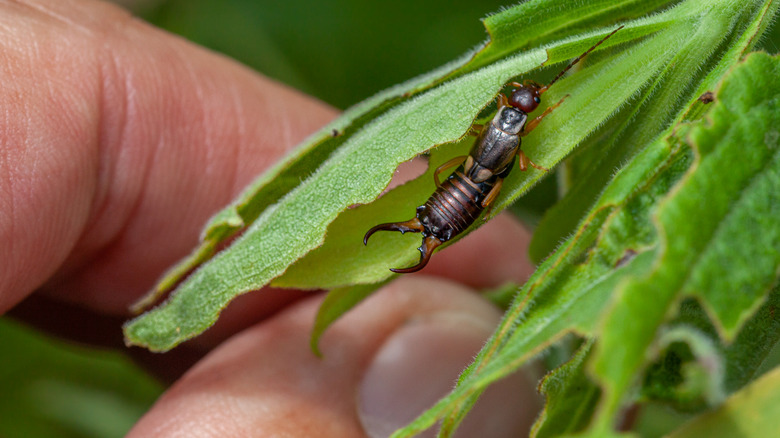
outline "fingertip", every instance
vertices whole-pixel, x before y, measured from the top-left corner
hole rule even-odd
[[[166,393],[136,427],[130,436],[147,436],[152,430],[157,435],[196,435],[205,428],[220,425],[222,435],[240,436],[261,431],[265,436],[318,437],[353,437],[377,436],[376,422],[397,427],[451,389],[459,373],[471,360],[500,317],[498,310],[467,289],[441,280],[419,277],[399,280],[384,288],[341,319],[323,337],[320,345],[325,358],[319,360],[309,349],[309,336],[319,300],[307,300],[231,339],[208,356]],[[505,406],[508,417],[486,417],[477,423],[511,424],[507,430],[516,431],[529,426],[527,418],[533,418],[537,406],[525,398],[533,399],[533,384],[522,378],[503,382],[511,394],[501,394],[492,404]],[[518,424],[516,408],[531,413]]]

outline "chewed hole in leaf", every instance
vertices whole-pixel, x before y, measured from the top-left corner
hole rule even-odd
[[[407,183],[423,175],[428,169],[428,158],[425,156],[418,156],[411,160],[400,164],[396,170],[392,179],[389,185],[382,193],[382,195],[399,186]]]

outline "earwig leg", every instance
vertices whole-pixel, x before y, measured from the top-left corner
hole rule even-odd
[[[433,252],[442,242],[434,236],[428,236],[423,241],[422,245],[418,249],[421,253],[420,262],[416,265],[408,268],[396,269],[389,269],[393,272],[398,273],[409,273],[416,272],[425,267],[430,259]]]
[[[487,209],[483,217],[483,221],[486,221],[492,210],[493,204],[499,193],[502,187],[503,183],[503,179],[498,179],[497,183],[495,184],[486,197],[481,203],[482,207]]]
[[[526,79],[521,83],[514,81],[513,81],[508,84],[516,88],[532,86],[536,88],[540,88],[543,86],[536,81],[531,79]]]
[[[526,171],[529,165],[539,170],[547,172],[549,169],[538,165],[532,161],[530,159],[522,150],[518,150],[519,164],[521,171]]]
[[[468,135],[476,136],[479,135],[482,130],[484,129],[484,125],[480,124],[474,124],[469,128]]]
[[[422,232],[424,229],[422,224],[419,219],[416,217],[408,221],[393,223],[386,223],[377,225],[373,227],[365,234],[363,242],[367,246],[367,242],[371,235],[380,230],[393,231],[400,231],[402,234],[406,232]]]
[[[439,178],[439,174],[445,170],[458,165],[462,163],[466,158],[465,154],[464,156],[458,156],[451,159],[441,165],[435,170],[433,175],[434,181],[437,187],[440,187],[441,185]]]
[[[499,110],[504,107],[509,106],[509,102],[507,97],[503,94],[499,94],[497,104],[497,109]]]
[[[569,96],[568,94],[555,104],[545,109],[543,113],[532,120],[525,125],[523,132],[519,135],[524,136],[531,132],[542,120],[545,117],[551,113],[555,109],[563,103],[563,101]]]

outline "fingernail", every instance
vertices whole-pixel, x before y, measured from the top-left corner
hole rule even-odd
[[[403,326],[388,338],[375,356],[364,377],[359,393],[359,414],[366,433],[372,438],[384,438],[406,425],[452,390],[460,373],[468,366],[491,333],[498,321],[485,319],[468,313],[439,313],[416,319]],[[457,431],[456,437],[488,436],[496,438],[521,436],[527,433],[540,405],[534,386],[522,373],[516,373],[488,389]],[[437,428],[433,426],[419,437],[435,437]]]

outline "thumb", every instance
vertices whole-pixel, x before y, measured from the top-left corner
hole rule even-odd
[[[355,437],[386,437],[396,429],[405,425],[451,390],[459,374],[471,361],[499,319],[499,311],[466,289],[448,282],[418,277],[401,279],[384,288],[334,325],[322,341],[323,359],[316,358],[308,349],[308,339],[319,299],[310,299],[234,337],[204,359],[167,392],[136,426],[129,436],[189,436],[215,430],[222,436]],[[532,383],[519,372],[487,390],[459,431],[458,436],[514,437],[526,434],[539,406]]]

